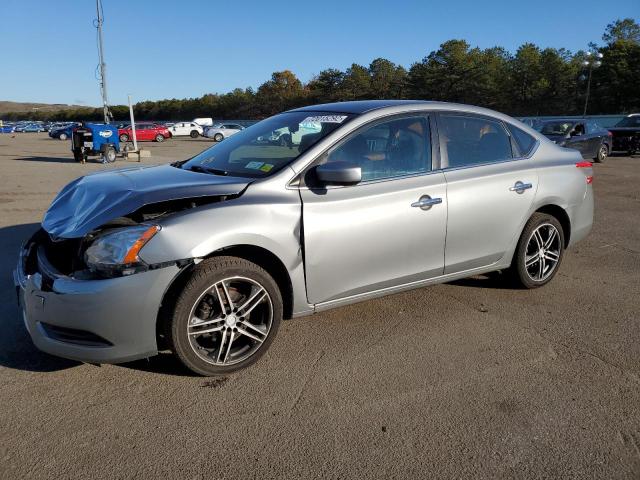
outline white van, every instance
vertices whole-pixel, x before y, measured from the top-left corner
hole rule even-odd
[[[213,119],[211,118],[196,118],[192,121],[195,123],[203,127],[208,126],[212,126],[213,124]]]

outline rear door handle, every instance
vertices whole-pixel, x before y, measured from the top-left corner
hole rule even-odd
[[[442,198],[433,198],[428,195],[423,195],[418,201],[411,204],[411,207],[417,208],[421,208],[423,210],[428,210],[434,205],[442,203]]]
[[[517,181],[513,186],[508,189],[511,191],[513,191],[520,194],[524,193],[525,190],[530,189],[534,186],[530,183],[524,183],[520,181]]]

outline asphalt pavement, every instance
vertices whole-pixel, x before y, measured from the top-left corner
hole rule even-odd
[[[208,379],[191,375],[169,354],[123,365],[88,365],[52,357],[36,350],[21,323],[11,277],[19,245],[36,227],[49,203],[65,184],[85,172],[124,166],[122,159],[112,166],[74,164],[67,142],[49,139],[45,134],[0,135],[0,478],[331,478],[640,478],[640,158],[614,157],[595,167],[596,216],[592,235],[567,252],[559,273],[550,285],[533,291],[512,290],[496,275],[482,276],[394,295],[283,323],[271,350],[253,367],[228,377]],[[212,143],[205,139],[174,139],[148,146],[153,155],[143,163],[164,163],[189,157]]]

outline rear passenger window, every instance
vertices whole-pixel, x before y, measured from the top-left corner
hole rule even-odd
[[[515,142],[518,148],[520,155],[525,157],[530,154],[536,142],[535,138],[530,135],[522,130],[512,125],[507,125]]]
[[[438,123],[438,127],[441,143],[447,155],[448,161],[448,167],[458,167],[502,161],[513,158],[510,139],[501,122],[479,117],[441,114]]]

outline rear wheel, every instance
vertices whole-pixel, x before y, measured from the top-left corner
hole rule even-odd
[[[163,142],[165,139],[165,137],[163,135],[159,134],[157,134],[155,138],[155,141],[161,143],[159,142]]]
[[[122,142],[128,142],[129,140],[129,138],[127,134],[122,134],[119,136],[119,140]]]
[[[194,130],[190,132],[190,137],[195,139],[196,138],[200,135],[199,134],[197,130]]]
[[[534,213],[525,226],[517,246],[509,273],[514,283],[518,286],[531,289],[545,285],[554,277],[557,272],[564,253],[564,233],[561,225],[555,217],[542,213]]]
[[[265,353],[276,335],[282,316],[283,309],[281,295],[276,283],[266,271],[254,263],[236,257],[222,256],[203,261],[196,269],[177,300],[172,319],[167,332],[170,346],[185,366],[197,374],[208,376],[227,374],[253,364]]]
[[[221,142],[224,138],[224,136],[220,133],[218,133],[214,135],[214,140],[217,142]]]
[[[602,144],[599,148],[596,156],[594,159],[597,163],[601,163],[605,162],[608,156],[609,150],[606,144]]]

